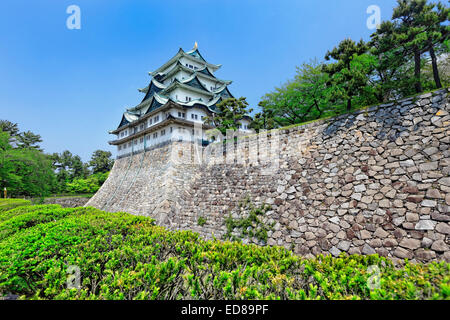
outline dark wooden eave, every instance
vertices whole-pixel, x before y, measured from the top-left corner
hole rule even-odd
[[[123,126],[109,132],[111,134],[117,134],[123,130],[128,128],[132,126],[138,125],[159,112],[162,112],[172,108],[178,108],[182,110],[194,107],[204,109],[207,113],[211,114],[211,111],[205,106],[201,104],[195,104],[194,106],[190,107],[184,106],[174,102],[170,99],[167,103],[156,109],[144,115],[143,115],[138,119]]]
[[[198,122],[186,120],[187,119],[176,118],[170,115],[168,118],[152,126],[128,136],[121,139],[114,140],[107,142],[111,145],[118,145],[135,139],[158,130],[168,125],[173,124],[185,125],[194,127],[194,124]],[[212,129],[213,127],[209,125],[202,124],[202,129]]]

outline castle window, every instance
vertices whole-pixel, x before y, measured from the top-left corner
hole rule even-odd
[[[155,140],[158,136],[158,134],[156,131],[153,135],[153,137]]]
[[[144,142],[144,138],[142,136],[140,139],[140,143],[143,143]]]
[[[154,121],[155,123],[159,121],[159,115],[157,115],[156,117],[155,115]]]
[[[150,140],[151,136],[149,135],[147,135],[146,138],[146,140]]]
[[[140,127],[141,132],[144,128],[144,124],[141,124]]]
[[[161,136],[165,135],[165,129],[164,129],[162,130],[161,131]]]
[[[138,144],[138,140],[136,140],[138,139],[134,140],[134,145],[137,145]]]
[[[122,146],[120,144],[118,147],[119,152],[122,148]]]
[[[174,132],[173,131],[173,127],[170,127],[170,133]]]

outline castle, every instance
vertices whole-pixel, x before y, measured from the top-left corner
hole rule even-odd
[[[116,135],[116,139],[108,143],[117,147],[118,158],[162,145],[171,141],[188,141],[206,144],[210,142],[204,130],[213,128],[204,121],[206,117],[213,117],[217,112],[217,105],[225,99],[233,97],[227,86],[233,81],[217,79],[214,74],[222,65],[208,63],[199,52],[197,42],[194,48],[187,52],[180,48],[177,54],[153,72],[148,73],[153,77],[147,87],[138,90],[146,95],[141,102],[136,106],[125,111],[117,129],[110,131],[110,133]],[[250,126],[251,118],[246,115],[240,122],[240,131],[251,132]]]
[[[125,212],[154,218],[157,224],[172,229],[192,230],[207,238],[228,239],[230,235],[252,243],[284,246],[303,256],[313,257],[319,254],[377,254],[394,259],[408,258],[412,261],[450,260],[450,104],[448,100],[450,88],[432,92],[360,110],[354,113],[279,130],[278,134],[260,140],[261,134],[243,136],[239,162],[222,162],[223,157],[234,153],[234,144],[229,144],[225,151],[221,143],[212,143],[204,147],[194,143],[177,140],[117,159],[107,180],[86,205],[112,212]],[[237,221],[247,221],[248,215],[241,205],[248,200],[254,207],[269,206],[269,210],[259,216],[257,225],[242,229]],[[272,174],[266,174],[266,162],[257,163],[251,159],[255,149],[258,154],[269,154],[268,161],[278,161]],[[208,155],[208,162],[196,162],[197,152]],[[256,237],[257,231],[266,230],[265,237]],[[277,152],[270,152],[274,141]],[[143,135],[153,128],[142,129]]]

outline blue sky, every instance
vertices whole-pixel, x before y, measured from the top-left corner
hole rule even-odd
[[[396,0],[362,0],[284,1],[246,0],[234,1],[192,0],[188,1],[124,0],[53,0],[44,1],[2,0],[0,5],[0,118],[19,123],[20,130],[29,130],[42,135],[44,151],[50,153],[68,150],[88,161],[93,151],[99,149],[115,151],[107,142],[113,138],[107,131],[116,128],[126,107],[132,107],[141,101],[143,95],[136,90],[146,86],[150,78],[147,72],[156,69],[175,54],[179,47],[189,51],[197,40],[200,51],[209,62],[224,65],[216,74],[218,78],[234,80],[229,90],[236,96],[245,96],[252,107],[256,107],[262,96],[294,75],[296,66],[316,57],[321,61],[326,52],[345,38],[368,40],[372,31],[365,26],[368,15],[365,11],[370,4],[380,6],[382,21],[390,18]],[[67,7],[74,4],[81,8],[81,30],[70,30],[66,27]]]

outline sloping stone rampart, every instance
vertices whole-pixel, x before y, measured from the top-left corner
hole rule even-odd
[[[227,233],[225,220],[231,214],[236,220],[243,214],[238,204],[248,197],[254,205],[270,204],[270,209],[262,216],[262,222],[271,227],[267,239],[267,244],[284,246],[306,256],[316,255],[322,253],[337,256],[341,252],[364,254],[378,253],[383,256],[417,261],[450,260],[450,124],[448,88],[391,103],[372,107],[354,113],[273,132],[265,140],[266,134],[239,139],[240,145],[227,144],[224,151],[221,143],[202,148],[191,143],[174,142],[156,149],[117,160],[107,181],[87,205],[111,211],[122,211],[154,217],[158,223],[172,229],[191,229],[208,238],[215,237],[223,239]],[[266,242],[251,236],[243,241],[262,244]],[[206,222],[199,224],[199,217],[205,218]]]

